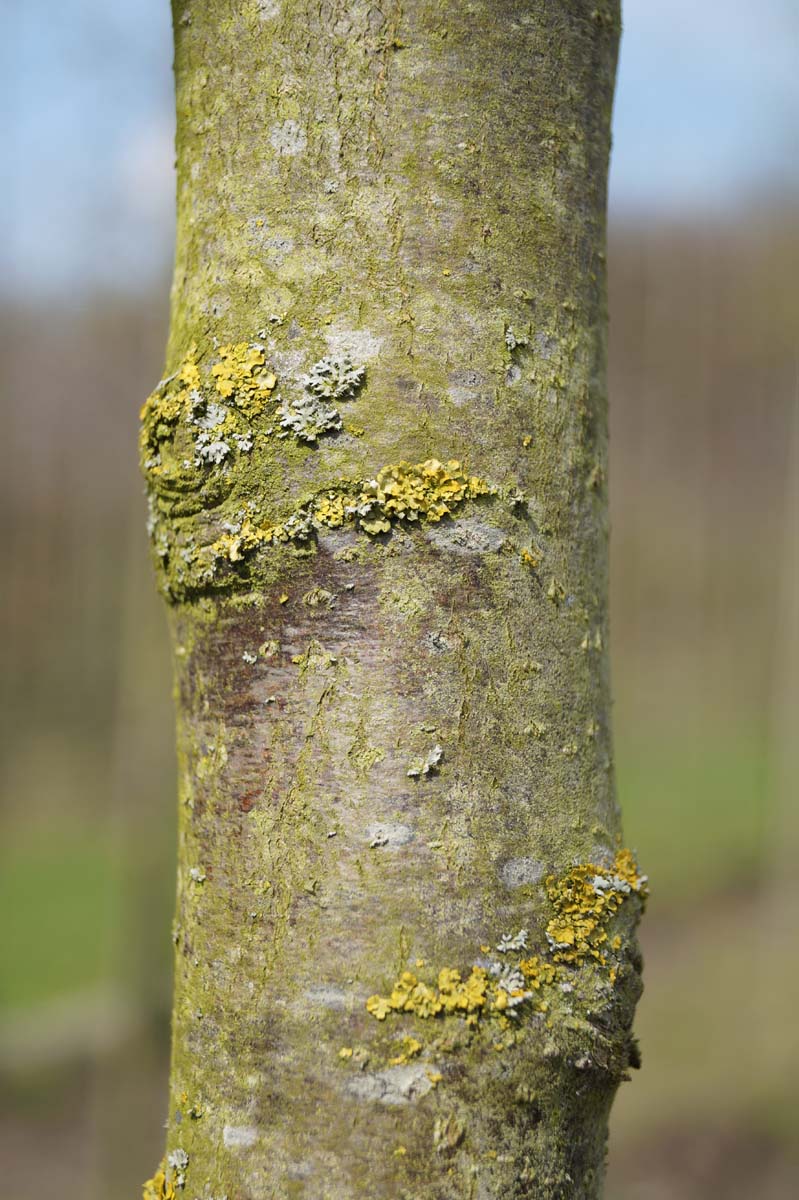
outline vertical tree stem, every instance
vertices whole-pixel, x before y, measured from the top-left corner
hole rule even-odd
[[[179,219],[168,373],[143,410],[142,457],[151,497],[151,540],[174,631],[181,787],[173,1060],[166,1172],[144,1194],[239,1200],[360,1200],[600,1196],[609,1104],[631,1058],[630,1025],[640,983],[634,929],[645,884],[621,845],[613,787],[608,687],[605,333],[605,189],[619,16],[616,1],[175,0]]]

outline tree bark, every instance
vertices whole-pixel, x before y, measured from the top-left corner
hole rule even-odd
[[[607,650],[605,191],[619,15],[616,0],[347,0],[174,0],[179,217],[167,375],[143,408],[142,445],[155,562],[170,612],[175,657],[180,797],[175,996],[167,1161],[144,1194],[221,1200],[599,1197],[611,1098],[635,1055],[630,1032],[641,967],[634,935],[646,885],[621,843],[613,788]]]

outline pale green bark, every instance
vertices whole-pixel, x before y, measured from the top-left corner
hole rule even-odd
[[[174,627],[181,789],[175,1012],[168,1148],[188,1153],[185,1196],[235,1200],[600,1196],[609,1105],[631,1056],[629,1030],[639,989],[635,897],[625,899],[607,932],[619,938],[610,964],[580,959],[510,1018],[393,1011],[379,1022],[364,1003],[408,969],[434,985],[438,971],[494,958],[501,935],[528,929],[528,954],[556,958],[544,932],[555,911],[543,879],[564,876],[575,863],[611,864],[620,838],[612,779],[607,660],[607,564],[604,223],[610,111],[619,22],[618,5],[600,0],[364,3],[273,0],[175,0],[179,221],[168,372],[179,370],[194,343],[208,422],[219,345],[258,343],[278,390],[242,426],[235,388],[227,403],[253,447],[205,461],[185,413],[157,424],[180,383],[161,388],[143,450],[153,497],[153,544]],[[320,515],[320,496],[356,498],[387,464],[459,460],[489,493],[455,495],[451,517],[392,520],[391,532],[364,532],[355,515],[334,527]],[[344,425],[309,443],[279,424],[276,395],[296,404],[313,363],[346,350],[366,374],[337,405]],[[277,542],[257,533],[299,514],[300,530]],[[408,776],[438,745],[444,756],[419,776]]]

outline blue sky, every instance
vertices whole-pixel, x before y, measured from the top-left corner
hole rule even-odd
[[[146,286],[168,263],[171,253],[173,199],[171,37],[168,0],[2,0],[4,38],[0,47],[0,81],[11,134],[4,158],[7,175],[0,190],[0,217],[4,234],[0,248],[0,278],[4,291],[81,291],[98,283],[120,287]],[[762,192],[787,190],[799,196],[799,0],[626,0],[621,60],[616,99],[610,204],[615,213],[726,215]]]
[[[611,176],[611,201],[616,208],[729,210],[763,188],[796,190],[799,179],[799,0],[625,0],[625,13],[614,122],[614,146]]]

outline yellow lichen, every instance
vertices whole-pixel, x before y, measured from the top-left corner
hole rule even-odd
[[[416,464],[403,462],[382,467],[375,479],[364,486],[356,501],[356,508],[370,508],[368,516],[361,518],[360,524],[366,532],[375,533],[389,531],[393,520],[426,520],[435,523],[450,514],[453,507],[466,500],[491,493],[493,489],[484,479],[466,474],[459,460],[449,460],[445,465],[435,458]]]
[[[166,1163],[163,1159],[153,1177],[145,1182],[143,1186],[142,1200],[175,1200],[176,1193],[174,1183],[166,1177]]]
[[[178,380],[190,389],[200,388],[200,376],[199,367],[196,360],[197,346],[193,344],[183,362],[178,374]]]
[[[238,532],[234,534],[226,533],[210,546],[210,552],[213,558],[218,559],[222,558],[234,563],[243,559],[249,553],[262,544],[272,541],[277,527],[256,527],[248,518],[242,524]]]
[[[177,488],[178,492],[202,486],[203,469],[227,461],[236,453],[247,453],[253,446],[252,432],[242,418],[259,415],[277,383],[275,375],[266,368],[264,350],[259,345],[242,344],[220,347],[220,360],[211,367],[212,386],[204,386],[195,344],[191,346],[176,372],[158,385],[141,410],[140,453],[144,473],[155,490]],[[233,401],[232,405],[218,403],[220,399]]]
[[[608,943],[607,923],[631,893],[646,898],[646,877],[640,875],[630,850],[619,850],[611,869],[588,863],[577,865],[562,877],[549,876],[544,884],[554,912],[546,927],[547,951],[543,953],[511,958],[511,952],[523,950],[527,944],[527,930],[502,937],[496,949],[505,956],[501,964],[474,965],[465,980],[458,969],[446,967],[438,971],[437,986],[423,982],[409,970],[400,974],[388,996],[373,994],[366,1002],[367,1012],[382,1022],[392,1013],[408,1013],[424,1020],[438,1016],[459,1015],[472,1027],[484,1016],[508,1030],[520,1005],[528,1004],[541,1014],[550,1011],[550,999],[536,994],[560,984],[564,991],[574,990],[569,980],[570,969],[590,961],[604,968],[608,965],[603,949],[606,943],[614,954],[622,948],[622,937],[616,933]],[[612,964],[608,972],[611,985],[617,978],[617,966]],[[489,949],[488,942],[479,947],[485,954]],[[417,967],[424,965],[424,959],[417,959]]]
[[[459,460],[449,460],[445,465],[436,459],[428,459],[418,464],[403,462],[383,466],[373,480],[353,484],[343,479],[338,487],[326,489],[315,498],[311,506],[312,520],[320,526],[336,529],[352,519],[362,530],[373,535],[389,531],[396,520],[438,522],[466,500],[496,493],[496,489],[480,477],[467,474]]]
[[[403,1039],[401,1052],[397,1055],[389,1059],[389,1066],[405,1065],[411,1059],[420,1053],[423,1047],[422,1043],[413,1037],[407,1036]]]
[[[487,1005],[490,981],[487,970],[479,966],[474,966],[469,976],[463,980],[459,971],[451,968],[443,968],[438,974],[438,988],[421,982],[412,972],[404,972],[395,983],[388,997],[376,995],[370,997],[366,1005],[369,1012],[379,1020],[384,1020],[391,1011],[411,1013],[425,1020],[443,1014],[472,1014],[478,1012]]]
[[[468,1013],[478,1011],[485,1006],[488,987],[488,975],[485,969],[475,965],[465,981],[461,981],[460,972],[446,967],[439,972],[438,980],[439,994],[443,1011],[447,1012],[462,1011]]]
[[[393,1009],[416,1013],[422,1019],[437,1015],[442,1006],[435,989],[421,982],[411,972],[404,972],[395,984],[389,999],[389,1004]]]
[[[604,963],[603,945],[608,941],[607,924],[629,894],[637,892],[642,898],[646,896],[646,877],[639,875],[630,850],[619,850],[611,870],[592,863],[579,864],[561,878],[549,876],[545,884],[548,896],[555,909],[555,914],[547,925],[546,934],[555,962],[577,963],[589,957]]]
[[[538,990],[544,985],[555,983],[559,976],[559,968],[535,955],[522,960],[519,964],[519,968],[524,976],[527,987]]]
[[[340,479],[294,509],[278,523],[258,518],[255,508],[243,520],[241,512],[223,524],[215,540],[199,545],[189,536],[177,535],[171,519],[215,508],[235,483],[235,463],[277,430],[256,420],[267,412],[284,430],[294,428],[273,394],[278,379],[267,363],[264,347],[258,343],[239,342],[221,346],[209,366],[200,362],[196,346],[191,346],[176,372],[160,383],[141,409],[140,461],[150,489],[150,537],[160,565],[165,570],[168,594],[174,599],[193,590],[235,582],[240,573],[226,570],[226,564],[236,565],[268,545],[282,543],[307,544],[315,530],[333,529],[350,524],[371,535],[388,532],[396,522],[440,521],[466,500],[498,493],[498,489],[477,476],[469,475],[457,459],[444,463],[432,457],[416,464],[406,462],[384,465],[373,479]],[[331,387],[351,391],[361,382],[363,368],[324,359],[305,378],[307,392],[327,396]],[[330,381],[333,367],[347,378]],[[351,429],[358,437],[363,431],[355,425]]]
[[[336,528],[342,526],[347,518],[345,496],[342,492],[328,491],[316,499],[314,507],[314,517],[321,524],[331,528]]]
[[[492,1004],[492,1011],[499,1012],[503,1012],[508,1008],[509,998],[508,993],[502,988],[498,988],[495,993]]]
[[[327,488],[306,505],[298,509],[281,524],[256,526],[247,518],[236,533],[225,533],[203,552],[212,565],[222,559],[237,563],[262,545],[306,539],[312,527],[338,528],[351,521],[356,522],[362,530],[372,535],[389,531],[396,520],[438,522],[466,499],[495,493],[496,489],[479,477],[466,474],[458,460],[450,460],[445,466],[434,458],[418,464],[401,463],[383,467],[374,480],[363,483],[344,480],[335,488]]]
[[[378,1020],[384,1020],[392,1009],[392,1006],[386,998],[375,993],[367,999],[366,1004],[367,1011]]]
[[[261,345],[243,342],[221,346],[218,351],[219,361],[211,367],[217,393],[224,399],[232,398],[237,406],[252,416],[261,411],[264,400],[269,399],[277,381],[276,376],[267,369],[264,350]]]

